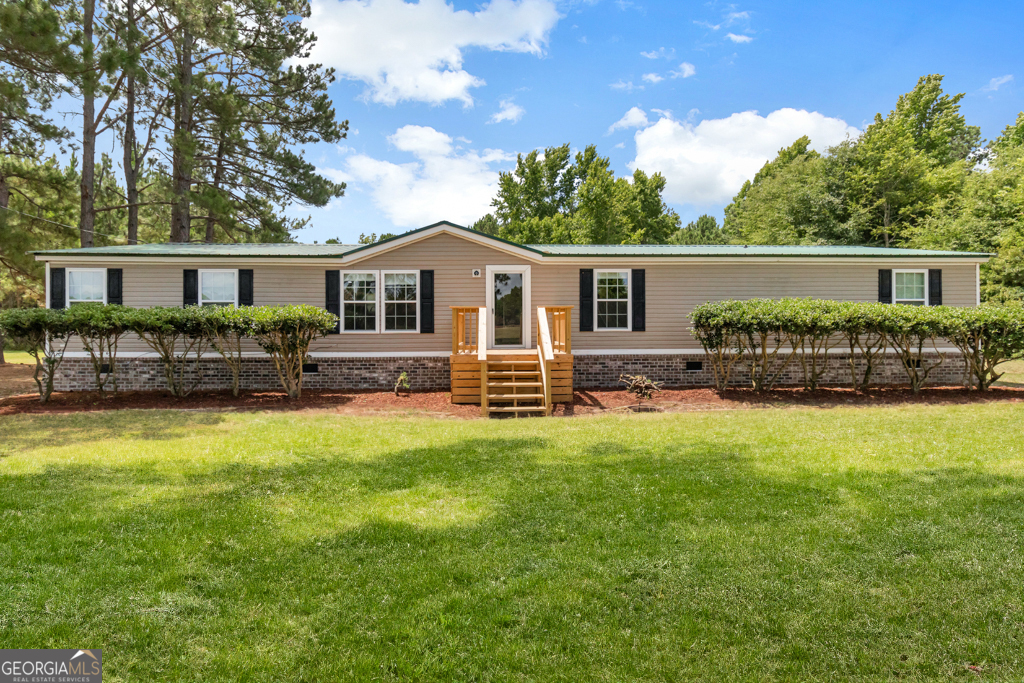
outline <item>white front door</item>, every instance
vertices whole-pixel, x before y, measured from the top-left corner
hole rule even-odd
[[[525,348],[531,345],[530,266],[487,266],[487,298],[489,341],[489,348],[499,349],[504,348],[510,349]]]

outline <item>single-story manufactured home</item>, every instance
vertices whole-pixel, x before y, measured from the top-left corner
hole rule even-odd
[[[450,388],[455,402],[482,403],[486,411],[549,409],[552,402],[571,400],[573,389],[615,386],[621,373],[642,373],[673,386],[711,384],[711,373],[700,345],[689,332],[689,313],[702,302],[727,299],[802,297],[928,305],[975,306],[980,302],[979,267],[989,256],[978,253],[844,246],[519,245],[443,221],[372,245],[302,244],[154,244],[40,251],[34,256],[47,264],[47,303],[54,308],[92,300],[133,306],[313,304],[339,315],[339,329],[312,346],[304,386],[316,388],[391,389],[401,371],[408,373],[414,389]],[[164,380],[157,361],[141,341],[128,339],[119,347],[119,384],[126,389],[160,389]],[[85,352],[70,351],[56,387],[63,390],[88,390],[94,382]],[[243,380],[247,388],[273,388],[277,380],[269,362],[255,346]],[[203,379],[207,388],[225,386],[229,378],[218,360],[211,358]],[[961,370],[953,369],[936,380],[958,381]]]

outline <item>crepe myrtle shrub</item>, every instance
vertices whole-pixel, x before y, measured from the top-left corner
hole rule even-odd
[[[729,300],[728,301],[710,302],[697,306],[690,315],[693,326],[689,331],[698,340],[711,362],[715,384],[717,390],[724,390],[729,386],[733,369],[743,356],[744,350],[739,328],[742,307],[744,302]]]
[[[73,305],[66,309],[65,318],[70,330],[77,336],[88,353],[93,366],[97,391],[103,396],[109,383],[113,391],[117,393],[117,350],[119,342],[124,335],[130,332],[130,317],[134,310],[116,304],[82,303]]]
[[[207,320],[214,309],[189,306],[183,308],[173,307],[158,307],[147,309],[131,309],[128,317],[130,330],[139,336],[157,355],[161,362],[168,389],[175,397],[182,398],[192,393],[202,380],[200,359],[210,344],[211,337]],[[187,371],[190,365],[193,369],[190,380]]]
[[[965,361],[969,375],[968,384],[981,391],[987,391],[1002,375],[997,369],[1000,364],[1024,356],[1024,310],[1004,306],[987,305],[975,308],[938,308],[932,313],[937,319],[937,333],[960,351]]]
[[[301,398],[302,378],[302,367],[312,341],[325,336],[335,328],[339,318],[325,310],[311,305],[295,305],[278,307],[254,307],[245,309],[249,317],[249,334],[271,358],[283,387],[290,398]]]
[[[889,346],[898,356],[907,375],[911,390],[916,394],[924,387],[931,372],[945,362],[946,358],[938,349],[938,343],[942,330],[941,319],[947,309],[940,307],[897,305],[885,305],[875,323],[885,335]],[[929,361],[926,356],[932,350],[936,355],[938,361]]]
[[[227,306],[203,309],[209,312],[205,320],[212,346],[227,364],[232,376],[232,393],[236,398],[239,394],[242,363],[242,341],[250,335],[252,307],[236,308]]]
[[[757,391],[771,390],[795,357],[802,342],[799,337],[799,332],[791,325],[787,312],[793,300],[750,299],[742,303],[736,325],[741,344],[745,351],[745,359],[753,388]],[[784,346],[790,346],[789,353],[783,354]]]
[[[827,370],[827,353],[843,341],[838,332],[848,307],[838,301],[807,299],[786,299],[779,302],[781,323],[794,350],[800,349],[799,359],[803,372],[803,388],[809,391],[817,389]]]
[[[20,348],[24,348],[35,360],[35,367],[33,377],[38,390],[40,402],[44,404],[48,402],[53,391],[54,377],[61,364],[72,333],[68,324],[65,310],[38,308],[20,308],[0,311],[0,332]]]
[[[888,341],[882,323],[891,305],[874,303],[841,302],[839,306],[838,317],[836,323],[837,332],[844,340],[849,349],[848,365],[850,370],[852,387],[855,391],[866,391],[871,384],[873,372],[879,365],[886,352]]]

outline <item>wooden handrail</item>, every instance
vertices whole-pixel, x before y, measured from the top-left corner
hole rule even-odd
[[[555,353],[571,354],[571,332],[572,328],[571,315],[572,306],[549,306],[544,308],[547,312],[551,313],[551,337],[552,348]],[[539,309],[538,308],[538,315],[540,318]]]
[[[538,315],[538,349],[541,355],[541,360],[553,360],[553,350],[551,336],[549,330],[547,315],[547,309],[544,307],[538,307],[537,311]]]
[[[486,307],[479,307],[478,312],[477,343],[477,350],[478,360],[484,363],[487,359],[487,346],[488,342],[487,321],[487,311]]]
[[[552,410],[551,395],[551,376],[549,363],[554,357],[548,323],[546,307],[538,307],[537,311],[538,321],[538,332],[537,336],[538,344],[538,358],[544,397],[545,414],[550,415]]]
[[[487,339],[479,336],[479,325],[477,319],[485,309],[478,307],[462,307],[452,306],[452,355],[465,354],[476,355],[481,347],[486,349]]]

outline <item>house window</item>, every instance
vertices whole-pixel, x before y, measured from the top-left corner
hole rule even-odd
[[[237,270],[199,270],[200,306],[237,306]]]
[[[918,306],[924,306],[927,302],[927,271],[897,271],[893,273],[894,303]]]
[[[377,307],[377,274],[372,271],[362,273],[343,273],[343,280],[342,284],[344,311],[343,309],[344,328],[345,332],[376,331]]]
[[[105,269],[67,269],[67,299],[68,305],[79,303],[106,303],[106,273]]]
[[[384,292],[384,331],[389,332],[413,332],[417,331],[418,289],[418,272],[383,272]]]
[[[630,313],[629,290],[629,271],[596,271],[596,330],[628,330]]]

